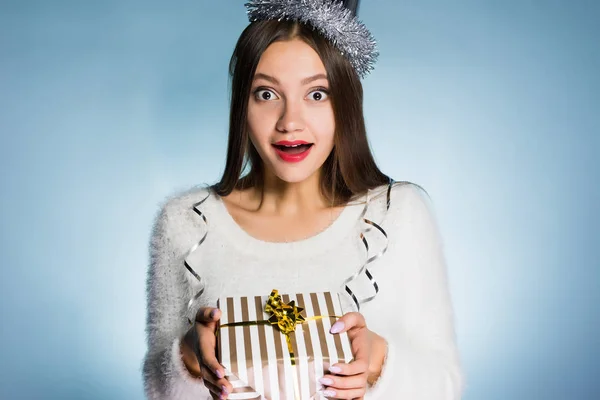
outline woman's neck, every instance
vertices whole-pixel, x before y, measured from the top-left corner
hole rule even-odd
[[[320,187],[319,173],[317,172],[310,177],[303,181],[294,183],[286,182],[275,176],[269,175],[265,176],[263,188],[252,188],[246,194],[246,204],[254,211],[270,215],[291,216],[317,212],[329,208],[326,200],[321,192]]]

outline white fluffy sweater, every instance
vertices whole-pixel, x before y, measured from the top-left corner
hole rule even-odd
[[[160,207],[150,239],[150,262],[147,280],[147,331],[148,349],[143,362],[143,376],[146,395],[150,399],[212,399],[202,381],[191,377],[183,365],[178,342],[187,330],[187,303],[200,288],[198,281],[184,266],[184,257],[208,229],[206,241],[186,259],[204,281],[206,290],[193,307],[191,312],[201,306],[216,306],[217,299],[222,296],[268,295],[274,287],[282,293],[299,293],[328,291],[340,293],[344,313],[357,310],[343,289],[343,281],[356,272],[365,260],[365,247],[358,235],[370,226],[358,221],[364,204],[350,204],[327,229],[305,240],[287,243],[263,242],[247,234],[228,213],[222,200],[213,192],[199,208],[209,220],[207,228],[192,207],[209,193],[206,188],[195,187],[169,196]],[[388,251],[368,267],[379,286],[379,293],[374,300],[363,305],[359,311],[365,316],[368,328],[385,338],[388,343],[388,351],[381,377],[374,387],[369,389],[365,399],[434,400],[460,400],[463,388],[463,379],[455,337],[453,308],[448,288],[446,265],[439,231],[431,207],[422,191],[415,184],[396,185],[391,192],[391,205],[386,214],[386,186],[370,191],[371,200],[366,217],[380,224],[388,235]],[[378,253],[385,244],[385,239],[376,229],[366,232],[370,247],[369,256]],[[365,275],[351,283],[351,288],[361,297],[372,295],[373,289]]]

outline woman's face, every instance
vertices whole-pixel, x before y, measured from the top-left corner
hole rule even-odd
[[[319,170],[333,149],[335,124],[325,67],[317,53],[306,42],[297,39],[290,41],[272,43],[263,53],[254,76],[248,107],[248,123],[251,141],[263,160],[266,170],[284,181],[292,183],[303,181],[312,176]]]

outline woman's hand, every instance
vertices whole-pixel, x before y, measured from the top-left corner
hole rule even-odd
[[[186,343],[191,347],[197,359],[200,371],[200,376],[214,399],[226,399],[228,394],[232,392],[232,386],[229,381],[225,378],[224,368],[221,366],[216,357],[216,336],[215,334],[217,323],[221,316],[220,310],[216,308],[206,307],[202,307],[197,311],[195,325],[190,328],[185,338]]]
[[[382,337],[367,329],[363,315],[357,312],[350,312],[341,317],[332,327],[330,332],[334,334],[347,332],[350,340],[354,360],[349,363],[337,363],[329,368],[330,373],[319,380],[325,387],[323,393],[327,398],[344,399],[363,399],[368,385],[372,384],[379,376],[385,355],[385,341]]]

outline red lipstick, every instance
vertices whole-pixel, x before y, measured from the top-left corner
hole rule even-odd
[[[299,140],[293,141],[282,140],[277,142],[272,145],[281,160],[288,162],[294,163],[299,162],[305,159],[309,154],[313,144],[308,142]]]

